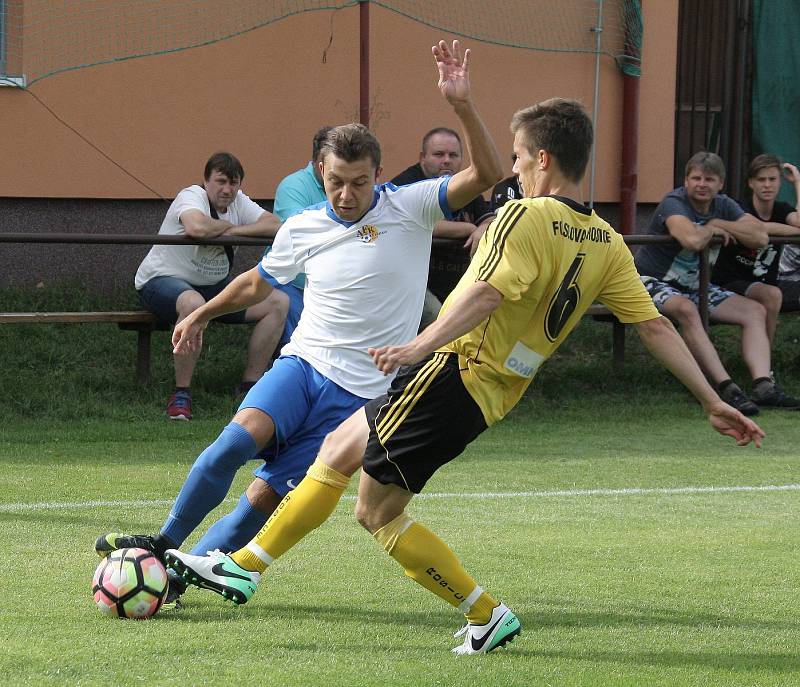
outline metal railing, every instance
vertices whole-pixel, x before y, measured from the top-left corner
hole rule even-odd
[[[0,232],[0,243],[86,244],[137,245],[177,245],[268,246],[272,241],[263,237],[221,237],[201,239],[191,239],[185,236],[81,233],[69,232],[45,232],[33,233],[11,232]],[[710,244],[700,252],[699,277],[699,312],[704,325],[708,330],[708,292],[710,280],[709,247],[721,245],[721,239],[715,237]],[[661,243],[678,243],[671,236],[631,234],[622,236],[627,245],[643,245]],[[800,236],[770,236],[769,241],[773,244],[800,244]],[[460,245],[461,241],[457,239],[433,238],[433,246],[453,246]]]

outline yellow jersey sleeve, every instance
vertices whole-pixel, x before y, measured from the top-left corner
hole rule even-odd
[[[616,259],[610,267],[607,280],[596,299],[607,307],[622,323],[633,324],[657,318],[660,314],[654,305],[652,299],[644,287],[635,266],[633,257],[626,245],[622,241]]]

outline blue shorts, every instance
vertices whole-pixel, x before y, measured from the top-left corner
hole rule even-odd
[[[370,400],[350,393],[317,371],[307,362],[296,356],[280,356],[243,399],[239,409],[252,408],[260,409],[271,417],[275,426],[275,440],[257,456],[265,460],[265,464],[254,471],[254,475],[266,481],[282,497],[298,484],[315,458],[326,435]]]
[[[177,318],[176,303],[179,296],[187,290],[195,290],[207,301],[219,294],[232,280],[230,276],[212,285],[204,286],[195,286],[179,278],[167,276],[160,276],[149,280],[138,292],[143,307],[164,322],[175,324]],[[303,309],[303,290],[291,284],[282,285],[270,277],[267,281],[275,288],[286,294],[289,299],[289,307],[282,335],[279,341],[280,346],[286,345],[296,327]],[[245,324],[245,309],[218,317],[215,321],[234,324]]]
[[[186,291],[193,290],[199,293],[207,301],[219,294],[232,280],[230,276],[214,284],[205,286],[195,286],[179,278],[168,276],[161,276],[150,279],[138,292],[143,307],[164,322],[175,324],[177,318],[176,303],[180,295]],[[245,323],[245,311],[242,310],[216,318],[217,321],[236,324]]]

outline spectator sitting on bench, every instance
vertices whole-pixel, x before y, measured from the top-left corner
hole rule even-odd
[[[397,186],[402,186],[423,180],[454,174],[460,171],[463,165],[461,137],[455,130],[444,127],[437,127],[427,132],[423,138],[419,160],[392,179],[391,183]],[[480,239],[494,216],[488,204],[481,195],[462,208],[453,208],[453,220],[440,220],[434,227],[433,236],[439,238],[452,238],[465,239],[464,247],[468,249],[470,256],[474,254]],[[429,288],[426,292],[420,329],[423,329],[436,319],[442,304]]]
[[[712,273],[712,281],[724,288],[757,301],[765,307],[767,312],[767,333],[772,343],[783,298],[777,284],[782,245],[769,244],[762,249],[750,248],[733,242],[721,248]],[[748,170],[748,185],[752,191],[752,199],[741,203],[742,210],[755,216],[763,222],[768,234],[782,236],[800,235],[800,215],[794,206],[775,200],[780,190],[782,169],[794,186],[797,200],[800,183],[800,173],[794,165],[784,164],[777,156],[762,154],[753,159]],[[797,309],[798,294],[795,290],[794,309]]]
[[[171,204],[159,231],[159,235],[183,235],[196,239],[226,236],[274,237],[280,223],[276,216],[264,210],[239,189],[245,173],[239,160],[229,153],[221,152],[213,155],[205,165],[203,186],[193,185],[182,190]],[[144,308],[170,324],[180,321],[217,294],[232,280],[231,271],[234,251],[232,247],[204,245],[181,246],[173,245],[154,245],[139,267],[135,277],[135,285]],[[218,318],[221,322],[235,323],[256,322],[250,340],[242,384],[236,390],[237,395],[247,391],[266,371],[283,331],[289,300],[285,293],[276,289],[267,299],[242,311]],[[199,354],[198,350],[192,354],[174,355],[176,389],[168,402],[167,413],[172,420],[190,420],[192,416],[192,401],[189,388]]]
[[[734,241],[747,248],[760,249],[767,245],[767,235],[763,224],[752,215],[745,213],[735,201],[721,193],[725,177],[725,167],[719,156],[709,152],[698,152],[686,164],[684,186],[671,191],[657,207],[648,227],[648,234],[673,236],[678,243],[647,244],[641,247],[634,258],[645,285],[659,311],[676,322],[688,347],[723,399],[746,415],[757,414],[760,406],[800,408],[800,402],[784,393],[774,382],[771,371],[771,350],[767,327],[767,313],[763,304],[709,283],[708,301],[709,319],[714,322],[737,324],[742,327],[742,355],[753,378],[752,401],[730,378],[704,328],[699,313],[699,252],[707,246],[713,237],[721,237],[725,246]]]

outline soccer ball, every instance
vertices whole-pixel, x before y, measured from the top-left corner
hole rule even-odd
[[[143,619],[154,615],[161,606],[168,590],[168,580],[165,567],[153,552],[140,548],[126,548],[113,551],[100,562],[94,574],[92,588],[95,602],[100,611],[105,614],[123,618]]]

